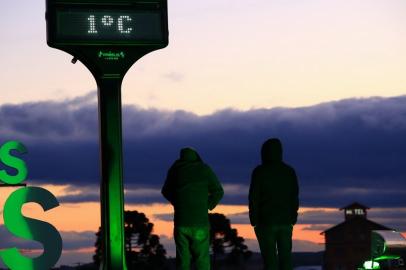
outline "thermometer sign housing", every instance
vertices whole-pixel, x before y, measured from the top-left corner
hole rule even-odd
[[[151,52],[166,47],[168,43],[168,23],[167,0],[46,0],[47,43],[51,47],[65,51],[74,57],[74,62],[78,59],[89,69],[96,78],[105,77],[111,77],[122,78],[128,70],[138,59]]]
[[[98,5],[88,1],[72,1],[68,4],[66,1],[48,0],[47,11],[46,15],[47,21],[47,40],[49,45],[83,45],[94,46],[107,44],[124,45],[130,46],[133,45],[139,46],[157,44],[168,44],[168,36],[167,13],[166,1],[127,1],[123,2],[119,1],[109,2],[98,1]]]

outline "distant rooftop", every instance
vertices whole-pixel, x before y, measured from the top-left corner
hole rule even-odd
[[[345,220],[348,220],[354,218],[360,217],[367,218],[367,209],[371,209],[369,207],[357,202],[354,202],[344,207],[340,208],[340,210],[344,210]]]
[[[365,209],[370,209],[370,207],[369,207],[357,202],[354,202],[344,207],[340,208],[340,210],[351,209],[362,209],[367,210]]]

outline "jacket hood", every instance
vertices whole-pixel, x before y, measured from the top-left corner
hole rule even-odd
[[[190,147],[187,147],[182,149],[181,148],[179,161],[188,162],[201,162],[202,160],[197,152],[197,151]]]
[[[261,150],[262,164],[269,164],[273,163],[282,162],[282,145],[279,139],[275,138],[271,138],[266,141],[263,145]]]

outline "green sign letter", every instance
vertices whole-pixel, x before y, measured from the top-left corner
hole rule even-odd
[[[24,145],[17,141],[9,141],[0,147],[0,161],[7,166],[13,168],[18,171],[16,175],[10,175],[4,170],[0,170],[0,180],[7,184],[18,184],[25,180],[27,176],[27,168],[26,163],[22,160],[16,157],[12,156],[10,152],[13,150],[16,150],[22,154],[26,153],[27,151]]]
[[[58,261],[62,251],[62,240],[60,235],[56,228],[50,224],[42,221],[26,217],[22,215],[21,210],[25,203],[33,202],[40,204],[45,212],[60,205],[53,194],[43,188],[35,187],[27,187],[21,188],[12,193],[5,203],[4,210],[4,222],[7,229],[14,235],[21,238],[40,242],[43,246],[43,254],[35,258],[30,258],[25,256],[16,248],[11,248],[0,251],[0,257],[6,266],[13,270],[42,270],[52,268]]]

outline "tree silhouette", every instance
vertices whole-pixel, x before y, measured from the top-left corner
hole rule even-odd
[[[125,245],[127,264],[128,269],[152,270],[165,269],[166,256],[166,252],[163,246],[160,242],[159,236],[152,234],[153,229],[153,225],[145,215],[144,213],[140,213],[136,211],[125,211],[124,215],[125,229]],[[101,235],[100,230],[96,234],[97,238],[95,244],[96,248],[96,252],[93,258],[96,265],[99,266],[101,259]]]
[[[244,243],[244,238],[238,235],[238,233],[236,229],[231,228],[230,220],[225,217],[225,215],[217,213],[213,213],[209,214],[210,230],[210,241],[213,254],[213,266],[215,270],[218,266],[217,265],[217,260],[219,256],[224,256],[227,252],[226,259],[229,264],[242,265],[244,261],[250,257],[252,253]]]

